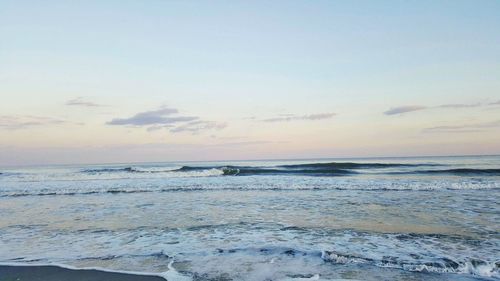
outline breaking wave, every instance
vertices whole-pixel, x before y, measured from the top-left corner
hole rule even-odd
[[[179,170],[179,168],[157,167],[150,167],[146,168],[138,167],[121,167],[119,168],[107,168],[87,169],[82,171],[83,173],[92,174],[113,173],[125,172],[134,173],[159,173],[170,172]]]
[[[237,166],[233,165],[221,166],[193,166],[171,167],[132,167],[102,168],[81,170],[82,173],[94,175],[121,173],[150,174],[167,174],[180,177],[189,176],[245,176],[268,175],[295,175],[318,176],[341,176],[363,174],[364,172],[372,174],[403,175],[442,175],[465,176],[500,176],[500,169],[478,169],[466,168],[444,169],[428,169],[422,170],[423,167],[443,166],[439,164],[412,164],[390,163],[364,163],[342,162],[333,162],[329,163],[316,163],[287,165],[265,166]]]
[[[66,196],[81,195],[104,194],[122,194],[145,193],[185,192],[204,191],[300,191],[309,190],[313,191],[328,190],[346,190],[369,191],[421,191],[444,190],[500,190],[500,182],[496,181],[470,181],[465,181],[454,182],[440,181],[418,182],[411,181],[394,184],[383,181],[379,182],[369,181],[354,181],[326,182],[322,184],[298,184],[294,185],[275,183],[274,184],[266,181],[262,184],[249,184],[245,182],[233,182],[228,184],[206,183],[202,185],[198,184],[185,184],[179,183],[172,185],[154,182],[145,181],[139,185],[133,185],[117,187],[112,184],[104,186],[93,186],[92,184],[72,187],[64,185],[59,187],[51,188],[26,188],[22,189],[14,188],[13,189],[7,188],[0,190],[0,197],[50,196]]]
[[[476,169],[466,168],[463,168],[459,169],[452,169],[434,170],[430,170],[418,171],[414,173],[429,174],[441,174],[471,176],[500,176],[500,169]]]
[[[359,257],[354,255],[338,253],[334,251],[323,251],[321,256],[325,261],[337,264],[346,264],[357,263],[368,264],[380,267],[385,267],[396,268],[408,271],[439,273],[449,273],[468,274],[485,277],[500,277],[500,261],[493,262],[489,262],[477,259],[470,258],[463,261],[456,261],[446,257],[436,258],[432,261],[420,263],[409,261],[401,260],[397,257],[387,256],[380,260],[363,257]]]

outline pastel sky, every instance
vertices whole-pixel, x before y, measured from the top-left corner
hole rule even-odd
[[[500,154],[500,0],[341,1],[208,1],[126,0],[49,1],[0,0],[0,165],[67,163],[96,163],[152,161],[396,156],[429,155]]]

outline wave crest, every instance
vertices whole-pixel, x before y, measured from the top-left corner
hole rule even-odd
[[[273,175],[295,175],[318,176],[340,176],[353,175],[365,173],[387,175],[441,175],[464,176],[500,176],[500,169],[455,168],[447,169],[418,169],[421,167],[443,166],[439,164],[413,164],[391,163],[365,163],[343,162],[331,162],[327,163],[314,163],[283,165],[267,166],[236,166],[232,165],[218,166],[193,166],[171,167],[144,167],[138,166],[86,169],[81,172],[88,174],[133,173],[142,174],[163,174],[176,175],[180,177],[187,176],[212,176],[216,175],[229,176]],[[399,168],[399,170],[393,170]]]
[[[404,260],[400,260],[396,257],[387,256],[380,260],[373,259],[338,253],[334,251],[323,251],[321,256],[323,260],[333,263],[338,264],[365,263],[381,267],[388,267],[401,269],[409,271],[440,273],[450,273],[469,274],[486,277],[500,277],[500,261],[490,262],[472,258],[461,261],[455,261],[447,257],[437,258],[430,262],[416,263]]]
[[[479,169],[465,168],[462,168],[458,169],[453,169],[433,170],[429,170],[419,171],[415,173],[430,174],[443,174],[469,176],[500,176],[500,169]]]

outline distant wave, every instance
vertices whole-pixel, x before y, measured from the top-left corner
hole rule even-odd
[[[87,173],[91,174],[96,173],[105,173],[124,172],[131,172],[133,171],[132,167],[127,167],[125,168],[104,168],[88,169],[82,170],[83,173]]]
[[[335,177],[363,175],[396,176],[394,175],[450,176],[473,177],[500,176],[500,168],[483,169],[477,168],[458,168],[441,164],[427,163],[415,164],[393,163],[365,163],[343,162],[330,162],[328,163],[313,163],[267,166],[211,165],[201,166],[123,166],[89,168],[71,172],[58,174],[36,174],[0,171],[0,179],[7,180],[37,181],[41,179],[58,180],[81,180],[109,178],[115,179],[120,178],[146,178],[153,177],[158,178],[171,177],[175,178],[196,177],[241,176],[302,176]],[[73,177],[78,174],[86,176],[83,177]]]
[[[94,174],[107,173],[129,172],[132,173],[156,173],[169,172],[174,171],[179,169],[177,168],[173,168],[163,167],[159,168],[153,167],[149,168],[135,167],[122,167],[118,168],[106,168],[88,169],[81,171],[84,173]]]
[[[132,167],[116,168],[88,169],[81,172],[91,174],[120,173],[181,173],[196,172],[200,176],[215,176],[219,175],[226,176],[263,175],[306,175],[329,176],[339,176],[353,174],[357,172],[346,169],[328,168],[319,166],[317,167],[292,168],[288,168],[279,166],[271,167],[232,166],[204,166],[200,167],[192,166],[182,166],[184,167],[172,169],[157,169],[153,170],[149,169]],[[221,173],[200,173],[204,171],[215,171],[215,170]]]
[[[438,164],[411,164],[389,163],[364,163],[342,162],[333,162],[329,163],[316,163],[269,166],[234,166],[230,165],[226,166],[183,166],[179,168],[159,167],[128,167],[106,168],[88,169],[81,172],[91,174],[116,173],[156,173],[197,172],[211,170],[216,170],[220,171],[220,175],[227,176],[271,175],[299,175],[322,176],[338,176],[349,175],[358,173],[357,169],[375,169],[397,167],[407,167],[434,166]],[[217,174],[211,173],[212,176]]]
[[[357,172],[345,169],[327,168],[313,168],[309,169],[305,168],[299,169],[289,169],[277,167],[278,168],[270,167],[249,167],[233,166],[224,167],[218,168],[223,171],[223,175],[230,176],[260,175],[306,175],[315,176],[313,175],[322,176],[341,176],[346,175],[355,174]]]
[[[124,188],[118,188],[95,190],[89,190],[85,189],[79,190],[67,190],[45,191],[16,191],[6,192],[0,193],[0,197],[14,197],[37,196],[66,196],[81,195],[104,194],[124,194],[133,193],[170,192],[189,192],[193,191],[216,190],[299,190],[303,189],[310,190],[318,190],[321,188],[297,188],[291,189],[271,187],[269,188],[254,187],[240,188],[236,187],[236,188],[229,187],[215,188],[191,187],[176,187],[172,188],[156,188],[146,189]]]
[[[327,168],[348,169],[362,169],[381,168],[404,167],[408,167],[431,166],[440,166],[440,164],[413,164],[391,163],[365,163],[343,162],[332,162],[328,163],[313,163],[303,164],[285,165],[281,165],[277,167],[294,169],[305,168],[311,169],[320,168]]]
[[[410,174],[419,175],[417,174],[424,175],[441,175],[464,176],[500,176],[500,169],[485,169],[463,168],[456,168],[452,169],[447,169],[425,170],[415,170],[388,172],[384,174],[391,175],[412,175]]]
[[[12,176],[16,176],[21,174],[22,173],[12,172],[0,172],[0,176],[5,177]]]
[[[406,174],[448,175],[463,176],[500,176],[500,169],[477,169],[467,168],[445,169],[429,169],[425,170],[411,169],[407,169],[400,171],[386,171],[387,168],[406,168],[432,166],[442,166],[438,164],[411,164],[389,163],[363,163],[341,162],[334,162],[330,163],[317,163],[286,165],[268,166],[193,166],[171,167],[127,167],[105,168],[87,169],[82,171],[83,173],[92,174],[121,173],[133,173],[148,174],[166,173],[170,174],[179,173],[178,176],[240,176],[263,175],[296,175],[319,176],[342,176],[359,174],[364,170],[368,170],[375,169],[377,174],[389,174],[387,175]]]
[[[82,195],[105,194],[119,194],[152,193],[184,192],[207,191],[252,191],[256,190],[263,191],[290,191],[309,190],[313,191],[328,190],[348,190],[371,191],[420,191],[443,190],[500,190],[500,182],[495,181],[483,182],[468,182],[450,184],[445,181],[440,183],[433,182],[429,183],[420,183],[416,182],[410,183],[393,185],[381,184],[349,184],[341,183],[337,184],[316,186],[312,185],[301,185],[297,186],[291,185],[244,185],[240,186],[226,185],[207,185],[177,186],[165,187],[166,186],[137,187],[88,188],[90,187],[62,189],[33,189],[11,190],[0,190],[0,197],[48,196],[67,196]]]
[[[426,174],[446,174],[453,175],[474,176],[500,176],[500,169],[479,169],[465,168],[462,168],[458,169],[451,169],[435,170],[431,170],[417,171],[413,173]]]

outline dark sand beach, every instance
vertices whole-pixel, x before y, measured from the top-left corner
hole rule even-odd
[[[91,269],[84,269],[78,270],[70,269],[54,266],[0,266],[0,281],[66,281],[70,280],[75,281],[165,281],[165,279],[160,277],[120,273],[107,272]]]

